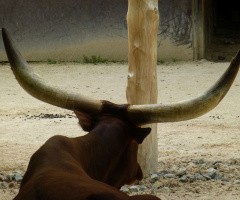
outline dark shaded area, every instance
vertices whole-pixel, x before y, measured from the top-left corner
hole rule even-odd
[[[235,0],[212,0],[214,6],[212,11],[213,15],[213,35],[210,44],[209,48],[207,50],[207,59],[215,61],[230,61],[234,57],[236,53],[240,48],[240,2]]]
[[[170,0],[172,1],[159,0],[159,6],[160,20],[158,37],[160,37],[159,45],[161,45],[161,41],[164,40],[169,37],[172,42],[177,46],[182,45],[189,45],[189,47],[192,47],[192,0]]]

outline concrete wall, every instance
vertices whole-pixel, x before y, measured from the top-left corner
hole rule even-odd
[[[128,53],[126,16],[128,4],[127,0],[64,0],[59,1],[55,0],[0,0],[0,27],[6,27],[12,35],[23,55],[28,61],[44,61],[50,59],[64,61],[75,61],[82,60],[83,55],[91,56],[94,55],[99,55],[104,58],[119,60],[127,60]],[[175,58],[181,60],[188,60],[193,58],[192,43],[192,0],[159,0],[160,24],[158,38],[158,59],[162,60]],[[0,39],[0,61],[7,60],[3,46],[2,39]]]

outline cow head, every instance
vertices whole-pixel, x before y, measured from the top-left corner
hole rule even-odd
[[[126,120],[125,113],[127,105],[123,106],[119,106],[106,101],[102,104],[107,107],[104,113],[94,116],[89,116],[88,114],[82,113],[78,111],[74,111],[79,120],[79,123],[83,130],[88,131],[88,139],[92,140],[91,139],[91,135],[94,140],[98,140],[95,148],[101,147],[99,149],[95,149],[96,154],[100,153],[100,155],[96,156],[95,155],[94,164],[95,167],[91,168],[86,167],[85,170],[89,176],[93,177],[94,179],[103,181],[103,182],[118,188],[125,184],[132,184],[136,180],[140,180],[144,177],[140,166],[137,161],[138,144],[141,144],[146,136],[150,133],[151,129],[149,128],[141,128],[130,122]],[[118,109],[118,114],[113,114],[107,110]],[[93,151],[89,154],[92,155]],[[93,140],[92,143],[96,143]]]

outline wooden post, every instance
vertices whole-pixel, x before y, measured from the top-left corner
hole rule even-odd
[[[158,0],[128,0],[128,11],[127,15],[128,33],[129,59],[128,60],[129,65],[128,78],[128,84],[126,94],[128,103],[133,104],[150,104],[157,103],[157,36],[159,21],[158,4]],[[139,146],[138,160],[142,168],[144,173],[154,172],[157,168],[158,154],[157,131],[157,124],[149,125],[152,129],[151,134],[144,140],[143,144]]]

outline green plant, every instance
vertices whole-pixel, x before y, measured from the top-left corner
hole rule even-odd
[[[166,62],[164,60],[160,60],[159,59],[158,63],[162,64]]]
[[[95,64],[100,63],[107,63],[108,61],[108,59],[104,59],[100,57],[102,56],[91,56],[91,58],[89,58],[85,55],[83,55],[83,63],[91,63]]]
[[[177,62],[177,59],[176,58],[172,58],[172,62]]]
[[[4,65],[8,62],[5,61],[0,61],[0,65]]]
[[[50,59],[49,59],[48,60],[48,64],[56,64],[58,62]]]

